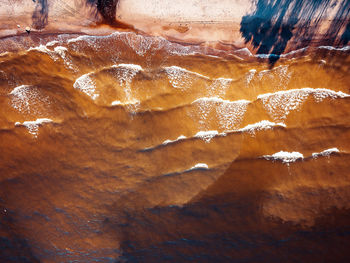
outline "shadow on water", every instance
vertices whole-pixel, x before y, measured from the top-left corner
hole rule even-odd
[[[296,49],[305,47],[309,45],[319,31],[321,27],[325,25],[325,19],[336,8],[337,10],[335,15],[331,15],[332,20],[321,40],[321,44],[334,45],[346,45],[349,40],[349,20],[350,0],[344,0],[342,1],[322,0],[257,0],[256,4],[256,8],[254,12],[245,16],[242,18],[240,31],[246,43],[250,42],[255,49],[257,49],[257,54],[269,54],[269,62],[272,67],[279,58],[281,54],[285,51],[288,43],[293,39],[293,45]]]
[[[273,185],[285,179],[289,168],[281,163],[269,163],[264,160],[242,160],[233,162],[224,174],[216,181],[183,206],[165,206],[148,207],[143,195],[131,191],[126,198],[118,200],[112,210],[118,212],[118,216],[105,221],[106,231],[115,233],[121,243],[122,257],[118,258],[114,263],[193,262],[199,262],[203,263],[220,262],[228,263],[239,262],[347,262],[350,256],[347,245],[350,240],[350,210],[331,207],[321,212],[316,218],[313,226],[305,225],[294,222],[288,222],[281,219],[264,216],[261,206],[271,193],[268,189]],[[305,166],[304,162],[300,164],[301,168]],[[317,195],[314,188],[312,194]]]

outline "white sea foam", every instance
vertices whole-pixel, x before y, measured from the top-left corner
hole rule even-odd
[[[49,49],[48,49],[46,45],[42,45],[42,44],[36,47],[31,47],[27,50],[30,51],[34,51],[32,50],[38,51],[44,53],[48,53],[53,52]]]
[[[199,103],[209,103],[207,102],[212,103],[231,103],[234,101],[226,100],[225,100],[221,98],[215,96],[213,97],[202,97],[197,99],[192,102],[192,104]]]
[[[211,139],[217,136],[224,136],[227,134],[223,133],[219,133],[219,132],[215,130],[211,130],[209,131],[200,131],[197,133],[196,133],[194,137],[197,138],[199,138],[203,140],[207,143],[208,143],[212,140]]]
[[[193,72],[183,68],[176,66],[169,66],[171,67],[166,67],[164,68],[168,77],[169,81],[173,87],[178,89],[185,90],[191,87],[193,82],[194,81],[196,77],[203,78],[209,80],[209,78],[208,77],[203,75],[196,72]]]
[[[123,64],[114,65],[111,67],[118,68],[126,68],[132,70],[136,72],[142,71],[143,69],[140,65],[134,64],[125,64],[121,63]]]
[[[289,69],[288,65],[284,65],[286,66],[280,66],[273,68],[275,69],[267,70],[263,70],[256,74],[257,79],[260,81],[267,81],[269,86],[275,88],[276,90],[285,89],[286,89],[287,86],[292,76],[292,72]]]
[[[50,47],[55,45],[59,43],[59,41],[54,40],[49,42],[46,44],[46,47]]]
[[[233,80],[229,78],[216,78],[218,79],[214,79],[208,87],[207,85],[207,89],[210,96],[216,96],[214,95],[220,96],[224,96],[226,93],[227,88],[228,88]]]
[[[218,97],[203,97],[191,102],[197,106],[197,108],[193,115],[199,115],[199,123],[202,128],[207,128],[208,124],[210,121],[209,116],[214,113],[215,119],[219,121],[220,127],[226,131],[233,130],[238,127],[242,120],[245,112],[250,101],[246,100],[229,101]]]
[[[207,164],[203,163],[197,163],[197,164],[190,168],[185,171],[186,172],[192,171],[195,170],[208,170],[209,168]]]
[[[331,46],[320,46],[317,48],[321,49],[325,49],[335,51],[346,51],[350,50],[350,46],[346,46],[339,48]]]
[[[73,63],[71,59],[68,54],[68,49],[66,47],[60,46],[58,46],[54,48],[54,51],[63,59],[64,63],[67,68],[72,70],[76,70],[73,65]]]
[[[169,140],[169,139],[164,141],[162,144],[163,145],[171,144],[172,143],[182,140],[186,139],[187,137],[183,135],[180,135],[177,139],[173,140]]]
[[[39,89],[33,86],[29,85],[22,85],[15,88],[10,92],[11,98],[11,106],[18,111],[22,113],[33,114],[38,114],[38,107],[35,107],[40,104],[44,104],[46,105],[50,104],[48,97],[45,96],[40,93]]]
[[[279,54],[281,55],[270,53],[272,54],[256,54],[255,57],[262,58],[266,59],[272,57],[277,57],[284,58],[289,56],[294,55],[298,53],[301,53],[307,50],[309,48],[307,47],[303,48],[297,50],[294,50],[284,54]]]
[[[112,106],[120,105],[124,104],[119,100],[116,100],[111,103]]]
[[[241,48],[243,49],[239,49],[235,51],[234,52],[234,53],[240,55],[240,54],[248,56],[253,56],[253,55],[249,49],[247,48]]]
[[[79,90],[87,95],[92,99],[94,100],[98,98],[99,96],[100,95],[96,93],[96,86],[95,82],[91,77],[91,75],[94,73],[88,73],[81,76],[77,79],[73,85],[74,88]]]
[[[66,42],[69,43],[73,43],[81,41],[91,42],[89,41],[93,40],[108,39],[117,35],[126,34],[123,32],[114,32],[108,35],[95,36],[91,35],[83,35],[73,38],[70,39]]]
[[[328,156],[328,158],[331,154],[335,153],[339,153],[340,152],[338,148],[330,148],[318,153],[312,153],[312,157],[315,158],[317,158],[321,156]]]
[[[125,35],[126,39],[126,44],[132,48],[139,56],[144,56],[147,51],[150,50],[154,40],[154,37],[150,37],[144,36],[138,34],[132,33],[130,33]]]
[[[240,124],[243,119],[245,113],[250,102],[251,101],[243,100],[237,100],[239,101],[235,101],[228,103],[223,103],[218,107],[216,109],[216,114],[220,124],[220,127],[226,131],[228,131],[236,129]]]
[[[238,130],[238,131],[243,132],[247,132],[253,135],[254,135],[256,131],[272,129],[274,127],[278,126],[282,127],[286,127],[286,125],[282,123],[277,123],[271,122],[267,120],[262,120],[262,121],[252,124],[250,124]]]
[[[284,163],[288,164],[304,158],[303,154],[302,154],[298,152],[289,152],[281,151],[271,155],[264,155],[263,157],[268,160],[278,161],[282,161]]]
[[[291,51],[287,53],[279,55],[279,56],[283,58],[286,57],[291,56],[289,55],[294,55],[298,53],[301,53],[307,50],[308,48],[309,47],[304,47],[306,48],[303,48]]]
[[[125,95],[125,101],[122,103],[125,105],[129,105],[128,109],[132,112],[135,112],[137,109],[139,100],[135,98],[131,88],[131,84],[133,79],[137,74],[138,72],[143,71],[143,69],[140,65],[130,64],[117,64],[119,65],[114,65],[111,67],[115,69],[116,78],[117,77],[118,78],[120,87],[122,87],[124,91]]]
[[[127,105],[125,106],[139,105],[140,103],[140,101],[138,100],[132,99],[134,100],[127,101],[121,102],[123,101],[117,100],[113,101],[111,104],[111,106],[123,105],[123,106]]]
[[[52,123],[53,121],[52,119],[46,118],[39,118],[34,121],[24,121],[23,123],[17,122],[16,121],[15,126],[25,126],[30,134],[31,134],[35,137],[37,137],[37,136],[39,129],[40,126],[45,123]]]
[[[254,77],[257,71],[256,69],[251,69],[246,75],[246,86],[248,87],[250,83]]]
[[[295,89],[283,91],[279,91],[274,93],[270,93],[262,94],[257,97],[258,99],[262,100],[265,108],[269,113],[272,118],[276,121],[281,121],[285,120],[287,116],[291,111],[295,110],[307,99],[309,95],[313,95],[314,99],[318,102],[320,102],[326,98],[333,98],[331,99],[349,97],[350,95],[344,93],[340,91],[337,92],[332,90],[326,89],[303,88],[301,89]]]

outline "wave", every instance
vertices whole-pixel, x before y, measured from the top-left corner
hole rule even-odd
[[[97,94],[96,91],[96,85],[95,81],[91,78],[91,75],[95,73],[94,72],[90,72],[90,73],[85,74],[76,79],[73,85],[74,88],[82,92],[88,96],[93,100],[96,100],[99,96],[98,92]]]
[[[286,125],[282,123],[277,123],[271,122],[267,120],[262,120],[262,121],[252,124],[250,124],[246,126],[243,128],[237,130],[237,131],[242,132],[247,132],[253,135],[254,135],[256,131],[267,130],[271,129],[274,127],[279,127],[277,126],[284,127],[285,129]]]
[[[298,152],[291,152],[281,151],[271,155],[264,155],[263,158],[265,158],[266,160],[270,160],[277,161],[275,160],[282,161],[283,164],[284,163],[288,164],[304,158],[303,154],[302,154]]]
[[[209,168],[208,164],[204,163],[198,163],[196,164],[190,168],[180,171],[172,172],[162,175],[163,176],[171,176],[180,175],[185,173],[189,173],[195,171],[207,171],[212,169],[213,168]]]
[[[38,134],[40,126],[46,123],[51,123],[55,122],[51,119],[47,118],[39,118],[33,121],[24,121],[23,123],[19,122],[15,122],[15,126],[23,126],[27,128],[28,132],[34,136],[36,138]]]
[[[303,92],[309,94],[315,94],[316,98],[317,98],[321,100],[328,97],[335,98],[341,98],[350,97],[350,94],[347,94],[341,91],[334,91],[329,89],[321,88],[312,88],[306,87],[308,88],[294,89],[282,91],[278,91],[273,93],[268,93],[262,94],[257,96],[257,99],[264,99],[271,96],[281,95],[294,93],[297,92]]]
[[[226,136],[226,133],[219,133],[219,132],[215,130],[210,130],[212,131],[201,131],[197,132],[194,136],[194,138],[199,138],[208,143],[210,142],[212,138],[219,136]]]
[[[34,86],[30,85],[21,85],[16,87],[9,93],[9,94],[11,98],[10,102],[12,107],[16,110],[21,113],[32,114],[37,114],[39,113],[37,109],[38,104],[42,104],[49,105],[50,103],[49,98],[41,93],[39,89]]]
[[[183,135],[180,135],[179,137],[174,140],[169,140],[169,139],[164,141],[162,144],[163,145],[165,145],[173,143],[186,139],[187,137]]]
[[[348,51],[350,50],[350,46],[345,46],[340,48],[331,46],[320,46],[317,48],[321,49],[325,49],[335,51]]]
[[[207,164],[203,163],[197,163],[197,164],[190,168],[184,171],[185,172],[189,172],[195,170],[208,170],[209,168]]]
[[[315,89],[311,88],[303,88],[301,89],[295,89],[283,91],[279,91],[274,93],[269,93],[258,95],[257,98],[258,100],[262,100],[264,107],[275,121],[281,121],[285,120],[289,113],[297,108],[307,99],[309,95],[313,95],[316,102],[320,102],[327,98],[333,99],[350,97],[350,95],[339,91],[335,91],[327,89],[319,88]]]
[[[164,67],[164,69],[168,77],[169,81],[174,88],[185,90],[190,87],[195,79],[193,76],[201,78],[208,80],[210,79],[209,77],[202,75],[196,72],[193,72],[183,68],[176,66],[171,66],[169,67]]]
[[[252,135],[253,135],[258,131],[273,129],[275,127],[282,127],[286,128],[287,126],[285,124],[281,123],[276,123],[265,120],[252,124],[250,124],[240,129],[222,132],[220,134],[217,130],[205,131],[200,131],[191,137],[187,137],[183,135],[181,135],[177,138],[173,140],[168,139],[163,142],[163,143],[150,147],[144,149],[141,151],[148,151],[152,150],[179,142],[184,141],[188,139],[193,139],[195,138],[200,139],[208,143],[214,138],[217,137],[223,137],[228,135],[231,134],[240,132],[241,133],[248,133]]]
[[[312,153],[312,158],[316,158],[315,159],[321,156],[328,156],[328,158],[331,154],[336,153],[340,153],[340,150],[339,149],[334,147],[334,148],[327,149],[323,151],[318,153],[316,152],[317,153]]]
[[[228,100],[225,100],[221,98],[217,97],[202,97],[193,101],[192,104],[205,102],[206,103],[214,103],[231,104],[247,104],[251,103],[251,101],[243,99],[241,100],[232,101]]]
[[[268,160],[276,161],[280,161],[288,165],[299,160],[303,160],[307,158],[301,153],[299,152],[291,152],[281,151],[271,155],[267,155],[261,156],[264,158]],[[339,149],[334,147],[334,148],[327,149],[321,152],[318,152],[312,153],[311,158],[316,159],[319,157],[328,157],[333,154],[336,153],[340,153]]]

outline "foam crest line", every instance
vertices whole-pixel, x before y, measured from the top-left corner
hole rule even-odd
[[[288,164],[294,162],[298,160],[304,159],[304,155],[299,152],[291,152],[281,151],[271,155],[264,155],[263,158],[267,159],[265,160],[282,161],[282,163],[284,163]]]
[[[273,128],[274,127],[284,127],[285,129],[286,125],[283,123],[279,123],[271,122],[267,120],[262,120],[262,121],[252,124],[250,124],[246,126],[243,128],[237,130],[237,131],[242,132],[247,132],[251,134],[255,134],[256,131],[264,130],[268,130]]]
[[[121,63],[123,64],[112,65],[111,68],[126,68],[132,70],[136,72],[141,71],[143,71],[143,69],[140,65],[134,64],[125,64]]]
[[[317,48],[322,49],[326,49],[334,51],[346,51],[350,50],[350,46],[345,46],[341,48],[339,48],[331,46],[320,46]]]
[[[259,54],[253,55],[258,58],[262,58],[267,59],[273,57],[283,58],[287,57],[291,55],[293,55],[304,52],[308,50],[308,47],[304,47],[306,48],[303,48],[291,51],[287,53],[281,54],[280,55],[271,53],[272,54]]]
[[[248,104],[252,101],[242,99],[242,100],[231,101],[229,100],[225,100],[221,98],[217,97],[204,97],[197,99],[192,102],[192,104],[197,103],[201,103],[203,102],[208,103],[215,103],[232,104],[236,104],[234,103],[241,104]]]
[[[163,175],[166,176],[171,176],[178,175],[191,172],[194,171],[207,171],[211,169],[206,163],[198,163],[196,164],[190,168],[186,169],[182,171],[172,172]]]
[[[331,154],[336,153],[340,153],[340,150],[337,148],[330,148],[318,153],[316,152],[317,153],[312,153],[312,158],[316,158],[315,159],[321,156],[328,156],[328,158]]]
[[[186,139],[187,137],[183,135],[180,135],[177,139],[173,140],[169,140],[169,139],[164,141],[162,144],[163,145],[171,144],[172,143],[182,140]]]
[[[46,123],[51,123],[55,122],[51,119],[47,118],[39,118],[33,121],[24,121],[23,123],[17,122],[16,121],[15,126],[23,126],[27,128],[28,132],[34,136],[36,139],[39,131],[39,127]]]
[[[209,131],[200,131],[194,135],[194,138],[198,138],[203,140],[207,143],[209,143],[214,137],[221,136],[225,136],[228,134],[224,133],[220,133],[216,130],[211,130]]]
[[[92,39],[107,39],[117,35],[128,34],[124,32],[114,32],[108,35],[83,35],[73,38],[67,40],[67,43],[72,43],[80,41],[84,41]]]
[[[191,137],[187,137],[183,135],[180,135],[177,139],[171,140],[170,139],[166,140],[161,144],[143,149],[143,150],[140,151],[150,151],[156,149],[160,147],[164,147],[171,144],[189,139],[199,139],[203,140],[208,143],[214,138],[217,137],[223,137],[228,135],[229,134],[240,132],[244,133],[247,132],[253,135],[257,131],[273,129],[275,127],[286,127],[286,125],[282,123],[276,123],[265,120],[252,124],[247,125],[243,128],[224,132],[220,133],[216,130],[206,131],[201,131],[197,132],[194,136]]]
[[[88,96],[93,100],[97,99],[99,96],[100,95],[96,93],[96,84],[94,80],[90,77],[96,72],[92,72],[85,74],[76,79],[76,80],[73,85],[74,88],[81,91],[82,92]]]
[[[177,66],[173,65],[175,66],[164,67],[165,71],[168,72],[175,72],[179,71],[185,73],[197,76],[198,77],[203,78],[207,80],[212,80],[209,77],[193,71],[188,70],[184,68]]]
[[[321,88],[315,88],[317,89],[306,87],[308,88],[295,89],[280,91],[279,91],[272,93],[268,93],[262,94],[257,96],[257,99],[264,99],[273,96],[280,95],[291,94],[297,92],[303,92],[307,94],[316,94],[322,96],[322,95],[332,97],[332,98],[339,97],[341,98],[350,97],[350,94],[347,94],[341,91],[334,91],[329,89]]]
[[[261,157],[267,160],[280,161],[288,165],[299,160],[303,160],[309,158],[317,159],[319,157],[331,157],[329,156],[336,153],[340,153],[339,149],[334,147],[334,148],[327,149],[323,151],[318,153],[314,153],[309,157],[305,157],[302,153],[294,151],[294,152],[281,151],[271,155],[265,155]]]

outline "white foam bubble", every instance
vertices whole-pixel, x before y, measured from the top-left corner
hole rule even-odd
[[[255,134],[256,131],[272,129],[274,127],[278,126],[282,127],[286,127],[286,125],[282,123],[279,123],[271,122],[267,120],[262,120],[262,121],[252,124],[250,124],[238,130],[238,131],[243,132],[247,132],[251,134]]]
[[[209,118],[210,114],[215,114],[215,120],[219,120],[220,128],[226,131],[233,130],[238,127],[241,122],[246,111],[248,105],[251,101],[245,100],[230,101],[217,97],[202,97],[192,102],[193,105],[194,103],[197,107],[196,111],[193,115],[199,115],[199,122],[201,127],[207,128],[208,124],[211,120]]]
[[[208,170],[209,168],[210,167],[206,164],[204,163],[197,163],[197,164],[190,168],[185,171],[186,172],[192,171],[195,170]]]
[[[250,82],[251,82],[255,75],[257,71],[256,69],[251,69],[246,75],[246,86],[249,87]]]
[[[135,103],[140,101],[138,99],[134,97],[133,91],[131,88],[131,84],[133,79],[137,74],[138,72],[143,71],[143,69],[140,65],[130,64],[117,64],[119,65],[114,65],[111,67],[115,69],[116,78],[117,77],[118,78],[120,87],[122,87],[124,91],[125,95],[125,98],[123,104],[128,105],[128,110],[132,111],[130,112],[134,112],[137,110],[139,103]]]
[[[249,49],[247,48],[241,48],[243,49],[239,49],[233,52],[236,54],[241,54],[247,56],[253,56],[253,55]]]
[[[147,51],[150,50],[151,47],[153,43],[153,39],[155,38],[139,35],[140,34],[130,33],[125,35],[126,39],[126,44],[132,48],[139,56],[144,56]]]
[[[46,48],[47,47],[53,46],[59,43],[59,41],[53,40],[55,41],[51,41],[46,44]]]
[[[202,97],[197,99],[192,102],[192,104],[199,103],[209,103],[207,102],[212,103],[231,103],[234,101],[226,100],[225,100],[221,98],[215,96],[213,97]]]
[[[224,96],[226,93],[227,88],[228,88],[233,80],[229,78],[217,78],[212,81],[210,85],[207,86],[207,89],[210,96],[216,96],[214,95],[220,96]]]
[[[66,47],[60,46],[58,46],[54,48],[54,50],[63,60],[65,65],[68,69],[75,70],[74,66],[72,61],[68,54],[67,55],[68,49]]]
[[[114,65],[111,67],[118,68],[126,68],[132,70],[136,72],[142,71],[143,69],[140,65],[134,64],[126,64],[120,63],[122,64]]]
[[[53,52],[49,49],[48,49],[46,45],[42,45],[42,44],[36,47],[31,47],[27,50],[30,51],[34,51],[32,50],[38,51],[40,52],[50,54],[48,53]]]
[[[267,59],[271,57],[282,58],[288,57],[289,56],[294,55],[298,53],[301,53],[307,50],[309,48],[307,47],[303,48],[297,50],[294,50],[290,52],[283,54],[272,54],[274,53],[268,54],[256,54],[255,57],[260,58]]]
[[[29,85],[20,85],[22,86],[18,86],[12,90],[9,94],[11,95],[11,106],[18,111],[22,113],[33,114],[39,114],[37,105],[42,104],[48,105],[50,102],[47,97],[42,95],[39,91],[39,89],[33,86]]]
[[[90,97],[90,98],[94,100],[98,98],[99,96],[100,95],[96,93],[96,86],[95,82],[91,77],[91,75],[94,73],[88,73],[81,76],[77,79],[73,85],[74,88],[79,90]]]
[[[171,144],[172,143],[182,140],[186,139],[187,137],[183,135],[180,135],[177,139],[173,140],[169,140],[169,139],[164,141],[162,144],[163,145]]]
[[[176,66],[169,66],[171,67],[166,67],[164,68],[167,74],[169,81],[173,87],[178,89],[185,90],[191,87],[194,80],[199,77],[199,78],[203,78],[209,80],[209,78],[208,77],[203,75],[196,72],[193,72],[183,68]]]
[[[321,156],[328,156],[328,158],[331,154],[335,153],[339,153],[340,152],[338,148],[330,148],[318,153],[312,153],[312,157],[315,158],[317,158]]]
[[[257,97],[258,99],[262,100],[265,108],[269,113],[272,118],[276,121],[281,121],[285,120],[287,116],[291,111],[295,110],[307,99],[309,95],[313,95],[314,98],[318,103],[326,98],[333,98],[331,99],[349,97],[350,95],[344,93],[340,91],[337,92],[332,90],[326,89],[303,88],[301,89],[295,89],[283,91],[279,91],[274,93],[270,93],[262,94]]]
[[[39,118],[34,121],[24,121],[23,123],[17,122],[16,121],[15,126],[25,126],[30,134],[31,134],[35,137],[37,137],[39,129],[40,126],[45,123],[52,123],[53,121],[52,119],[46,118]]]
[[[264,155],[263,157],[268,160],[278,161],[282,161],[284,163],[288,164],[304,158],[303,154],[302,154],[298,152],[289,152],[281,151],[271,155]]]
[[[111,103],[112,106],[120,105],[124,104],[119,100],[116,100]]]
[[[208,131],[200,131],[197,133],[196,133],[194,137],[197,138],[199,138],[203,140],[207,143],[209,143],[211,140],[213,138],[220,135],[220,136],[224,136],[227,134],[223,133],[219,133],[219,132],[215,130],[212,130]]]
[[[331,46],[320,46],[317,48],[321,49],[325,49],[335,51],[346,51],[350,50],[350,46],[346,46],[339,48]]]

